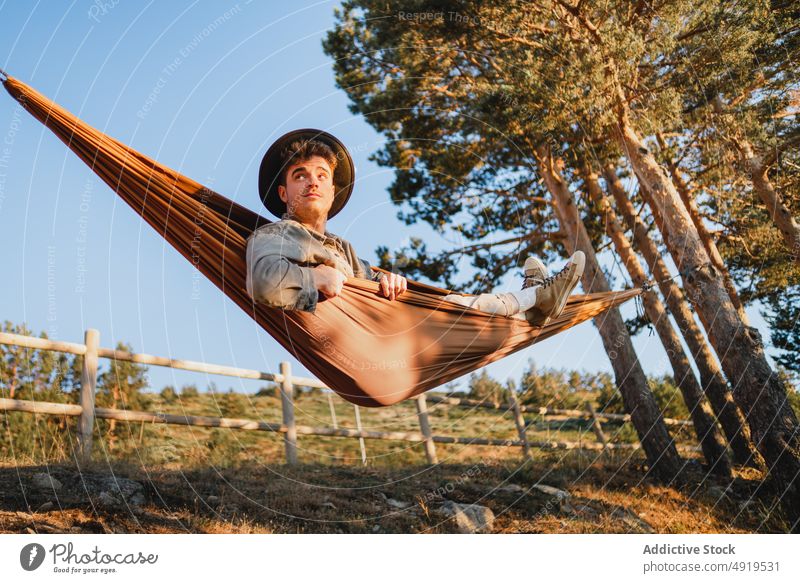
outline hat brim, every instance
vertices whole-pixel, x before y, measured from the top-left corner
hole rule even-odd
[[[331,148],[338,160],[334,172],[333,181],[335,189],[334,201],[328,214],[328,218],[335,216],[345,205],[352,194],[355,170],[351,156],[344,144],[332,135],[321,130],[315,129],[299,129],[287,133],[276,140],[267,151],[262,160],[259,173],[259,194],[264,205],[276,217],[280,218],[286,213],[286,204],[280,198],[278,191],[281,174],[284,170],[281,161],[281,151],[293,141],[302,140],[315,140],[326,144]]]

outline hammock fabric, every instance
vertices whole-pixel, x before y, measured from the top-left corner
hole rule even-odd
[[[378,295],[378,283],[360,279],[347,279],[341,296],[320,303],[314,314],[268,308],[254,303],[245,291],[246,238],[258,227],[270,221],[98,131],[19,80],[9,77],[3,82],[8,92],[32,115],[52,131],[152,227],[309,370],[348,401],[364,406],[386,406],[413,397],[594,317],[642,293],[639,289],[571,297],[562,315],[542,328],[532,326],[524,320],[494,316],[442,300],[449,291],[409,280],[408,291],[393,302]]]

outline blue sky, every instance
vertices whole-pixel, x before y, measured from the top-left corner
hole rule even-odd
[[[4,3],[0,6],[0,66],[97,128],[261,214],[265,214],[256,191],[258,168],[263,152],[276,137],[297,127],[317,127],[334,133],[350,147],[357,167],[357,185],[350,203],[327,227],[353,242],[361,256],[375,263],[376,246],[400,247],[411,235],[437,239],[426,226],[407,226],[400,222],[386,192],[392,173],[367,160],[383,141],[362,118],[349,113],[347,95],[335,87],[330,59],[322,51],[321,40],[332,25],[335,2],[297,2],[282,6],[275,2],[127,2],[99,1]],[[4,93],[0,101],[0,228],[4,281],[0,289],[0,317],[61,340],[81,342],[85,328],[98,328],[102,347],[129,341],[135,351],[275,372],[287,353],[236,306],[194,270],[55,137]],[[519,378],[531,358],[539,366],[611,371],[609,363],[592,323],[587,323],[488,367],[496,379]],[[254,391],[263,383],[151,367],[149,375],[154,387],[195,383],[202,388],[213,380],[221,390]],[[668,363],[656,336],[644,332],[633,341],[648,374],[668,373]],[[765,332],[763,320],[753,308],[749,316]],[[520,274],[509,274],[506,285],[518,287]],[[632,303],[623,309],[624,316],[633,315]],[[290,357],[296,372],[308,373]]]

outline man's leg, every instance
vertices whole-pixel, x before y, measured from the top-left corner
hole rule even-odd
[[[485,312],[506,317],[518,316],[522,318],[521,314],[532,307],[535,303],[536,299],[535,291],[526,291],[530,288],[540,285],[547,279],[548,275],[546,267],[538,258],[531,256],[526,261],[524,267],[523,294],[509,293],[489,293],[472,296],[467,296],[459,294],[451,294],[444,297],[445,300]]]
[[[505,317],[511,317],[524,311],[517,298],[511,293],[503,293],[495,294],[486,293],[478,295],[470,296],[458,294],[449,294],[442,299],[464,306],[484,312]]]
[[[585,258],[580,251],[575,253],[562,271],[551,277],[539,277],[546,274],[544,267],[538,260],[534,262],[526,262],[526,285],[533,281],[533,287],[526,287],[520,291],[494,294],[481,294],[474,296],[467,296],[459,294],[449,294],[442,299],[488,313],[505,317],[525,317],[531,323],[538,326],[546,324],[550,319],[558,316],[563,310],[567,298],[578,282],[583,271]]]

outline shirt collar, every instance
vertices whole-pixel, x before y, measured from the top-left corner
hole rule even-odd
[[[287,212],[282,214],[281,220],[286,221],[291,221],[297,224],[305,229],[314,236],[318,238],[330,238],[336,241],[336,242],[340,242],[340,238],[336,235],[326,230],[323,235],[319,233],[311,229],[310,229],[294,218],[294,216]]]

